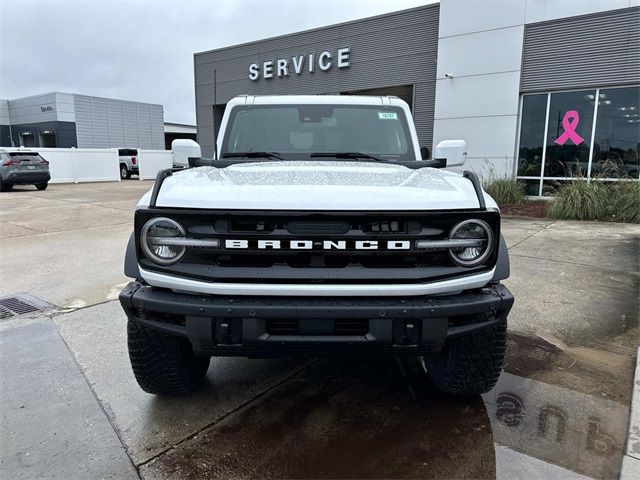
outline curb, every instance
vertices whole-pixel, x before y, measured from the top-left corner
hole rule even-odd
[[[640,348],[638,348],[636,360],[636,366],[633,384],[633,389],[629,421],[629,426],[625,453],[623,457],[621,473],[620,474],[620,480],[630,480],[640,478]]]

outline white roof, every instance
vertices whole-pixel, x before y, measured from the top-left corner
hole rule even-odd
[[[338,104],[361,105],[386,105],[405,106],[406,102],[397,97],[389,96],[370,96],[348,95],[266,95],[262,96],[254,95],[240,95],[229,101],[227,105],[236,105],[240,104],[249,105],[262,105],[303,104]]]

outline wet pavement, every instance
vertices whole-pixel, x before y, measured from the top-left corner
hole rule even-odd
[[[1,295],[27,292],[62,308],[75,299],[82,308],[0,321],[0,477],[7,478],[302,478],[618,478],[623,458],[626,442],[638,337],[638,311],[640,226],[505,218],[503,228],[512,259],[512,276],[506,283],[517,298],[509,322],[509,341],[505,369],[495,389],[481,397],[457,398],[435,392],[415,365],[390,359],[329,358],[294,360],[213,359],[205,386],[190,398],[158,398],[138,389],[127,361],[125,319],[117,302],[109,301],[116,285],[125,281],[120,264],[131,223],[131,209],[148,182],[90,185],[51,185],[48,191],[0,194],[0,256],[12,266],[0,273]],[[21,265],[6,251],[36,257],[32,264]]]
[[[188,478],[493,478],[513,478],[512,474],[519,471],[518,478],[580,478],[575,473],[598,478],[616,478],[620,469],[628,413],[627,404],[632,365],[628,358],[622,358],[615,378],[608,370],[589,363],[571,371],[584,357],[575,358],[551,348],[544,341],[522,348],[529,340],[515,336],[510,340],[507,367],[495,389],[482,397],[458,398],[443,395],[432,389],[421,375],[392,359],[321,359],[259,401],[204,430],[144,465],[141,470],[143,477],[155,479]],[[545,365],[529,377],[521,376],[521,364]],[[562,383],[555,383],[557,370],[566,372]],[[617,392],[609,399],[609,385],[615,385]],[[529,475],[522,475],[528,468],[532,469]]]

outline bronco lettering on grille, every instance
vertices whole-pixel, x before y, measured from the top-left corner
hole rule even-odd
[[[252,249],[265,250],[269,249],[280,250],[284,249],[289,250],[345,250],[349,249],[360,250],[409,250],[411,247],[411,242],[406,240],[390,240],[386,241],[370,240],[325,240],[321,241],[307,240],[256,240],[234,239],[227,239],[224,243],[225,249]]]

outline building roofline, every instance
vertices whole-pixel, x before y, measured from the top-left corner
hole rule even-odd
[[[133,103],[147,105],[160,106],[164,109],[163,104],[157,103],[144,102],[119,98],[109,97],[71,92],[51,91],[49,92],[45,92],[43,93],[6,99],[9,102],[39,97],[54,94],[89,97],[102,99],[109,100],[113,100]]]
[[[259,39],[246,42],[208,50],[193,53],[194,58],[197,56],[226,50],[239,47],[242,47],[267,41],[280,39],[295,35],[310,33],[323,30],[376,19],[427,9],[439,7],[440,3],[439,1],[433,3],[401,10],[394,11],[377,15],[361,18],[346,21],[318,27],[304,30],[296,31],[276,36],[266,37]]]
[[[164,124],[165,125],[172,125],[185,127],[196,128],[196,125],[190,124],[179,123],[173,122],[169,122],[165,121]]]

